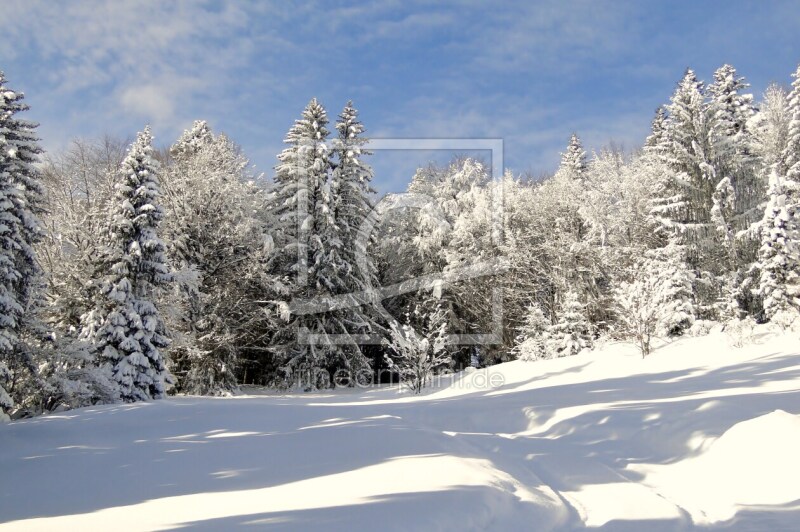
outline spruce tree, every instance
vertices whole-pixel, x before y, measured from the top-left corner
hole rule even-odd
[[[523,324],[519,329],[519,334],[516,339],[516,344],[513,351],[517,356],[519,360],[531,361],[544,358],[546,354],[547,336],[551,323],[545,316],[539,304],[532,302],[528,307]]]
[[[282,248],[282,259],[286,267],[287,280],[308,279],[306,286],[297,286],[298,289],[311,296],[317,288],[330,288],[328,279],[319,279],[320,262],[325,256],[325,243],[321,237],[333,225],[328,178],[330,167],[327,139],[329,134],[327,113],[316,99],[312,99],[304,110],[302,116],[289,131],[284,142],[290,145],[278,155],[279,164],[275,168],[275,213],[278,225],[277,237]]]
[[[156,291],[166,286],[172,278],[167,266],[164,246],[157,233],[164,214],[159,202],[158,163],[153,159],[152,136],[148,127],[138,135],[122,165],[112,208],[107,248],[100,266],[106,275],[99,284],[99,299],[96,309],[86,316],[83,337],[91,342],[98,355],[98,362],[109,370],[113,378],[120,386],[121,399],[127,402],[162,398],[174,379],[167,369],[162,351],[168,344],[163,322],[155,303]]]
[[[651,124],[651,132],[645,140],[644,151],[651,153],[656,153],[663,148],[666,136],[667,116],[664,106],[659,106],[657,109]]]
[[[739,231],[744,230],[761,216],[759,205],[763,197],[763,188],[757,172],[756,160],[751,151],[751,134],[748,124],[755,113],[752,94],[742,93],[749,86],[743,78],[737,76],[736,69],[729,65],[723,65],[714,73],[714,81],[708,88],[709,99],[708,110],[713,159],[718,179],[713,196],[712,222],[716,227],[717,235],[721,240],[720,244],[727,257],[729,272],[736,272],[742,265],[751,263],[756,259],[757,244],[746,232],[736,237]]]
[[[768,195],[768,199],[761,225],[761,246],[759,250],[759,265],[760,275],[758,292],[763,298],[765,317],[770,320],[779,312],[800,308],[800,207],[800,66],[797,67],[788,100],[788,110],[789,120],[785,146],[781,158],[774,163],[770,173]]]
[[[667,108],[668,115],[664,148],[660,154],[662,161],[670,168],[670,174],[662,197],[655,203],[654,210],[663,225],[679,238],[685,247],[689,264],[694,268],[704,269],[708,265],[708,254],[709,242],[714,234],[714,226],[711,221],[712,197],[718,180],[714,166],[709,159],[711,154],[710,138],[702,84],[690,68],[679,83]]]
[[[800,181],[800,65],[793,75],[792,88],[788,97],[789,124],[785,150],[783,158],[786,171],[786,179],[796,183]]]
[[[547,330],[546,351],[550,357],[563,357],[579,354],[583,349],[592,347],[592,338],[589,324],[584,313],[584,306],[580,301],[577,293],[571,290],[566,293],[556,324],[549,325]]]
[[[342,250],[345,261],[349,266],[350,279],[343,288],[347,290],[361,290],[377,284],[377,273],[375,265],[366,246],[372,243],[373,236],[361,234],[362,224],[373,208],[369,196],[375,192],[371,185],[373,174],[371,167],[363,161],[362,157],[372,154],[364,148],[368,140],[362,136],[364,128],[352,103],[348,102],[335,125],[339,136],[333,143],[336,161],[332,176],[332,195],[334,202],[334,216],[342,244]]]
[[[586,154],[581,141],[577,134],[573,133],[570,138],[566,151],[561,154],[561,162],[559,168],[559,172],[568,174],[572,179],[582,179],[586,176],[587,167]]]
[[[31,321],[40,275],[33,246],[40,238],[40,227],[39,220],[41,196],[40,176],[35,164],[41,151],[34,131],[37,125],[17,117],[18,113],[28,110],[28,106],[23,103],[24,95],[7,87],[4,74],[0,70],[0,229],[0,331],[0,417],[4,417],[3,410],[11,407],[13,390],[8,390],[3,386],[8,380],[21,381],[24,373],[29,377],[37,372],[30,350],[26,348],[20,338],[27,323]]]
[[[327,365],[339,352],[338,348],[325,340],[329,328],[326,313],[306,313],[292,312],[290,302],[322,302],[336,291],[335,279],[331,274],[332,270],[326,263],[331,248],[341,249],[339,237],[336,230],[329,185],[330,154],[327,142],[329,133],[327,113],[316,99],[312,99],[289,131],[284,142],[289,146],[278,155],[279,164],[275,167],[273,213],[277,225],[275,233],[277,252],[271,262],[272,272],[279,278],[279,308],[285,324],[272,336],[271,348],[284,371],[286,383],[313,388],[330,385]],[[309,339],[306,334],[322,335],[322,342]],[[333,272],[342,262],[338,255]]]
[[[743,77],[738,77],[735,67],[725,64],[714,72],[714,81],[708,88],[708,93],[710,100],[708,108],[711,140],[714,146],[714,152],[724,171],[731,172],[738,170],[747,154],[748,139],[749,133],[747,124],[755,113],[752,94],[741,93],[750,86]]]
[[[797,229],[800,222],[800,213],[795,199],[800,193],[798,183],[788,178],[779,175],[774,169],[770,177],[767,205],[761,225],[761,246],[759,252],[759,265],[760,275],[758,292],[762,298],[765,316],[768,320],[773,318],[778,312],[793,309],[800,309],[800,255],[797,248]]]

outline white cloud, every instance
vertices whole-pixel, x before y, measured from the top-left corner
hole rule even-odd
[[[75,2],[55,2],[31,0],[10,0],[0,20],[0,29],[7,37],[0,41],[0,53],[35,61],[42,66],[29,76],[38,76],[39,91],[45,90],[58,98],[45,102],[57,116],[57,105],[86,93],[90,93],[90,105],[81,110],[81,121],[94,119],[98,122],[149,123],[166,129],[172,134],[191,120],[189,114],[213,98],[220,85],[233,71],[250,63],[253,46],[245,31],[248,19],[247,3],[224,3],[218,8],[208,1],[185,2],[96,0]]]

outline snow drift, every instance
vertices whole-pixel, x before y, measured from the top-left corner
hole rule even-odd
[[[0,530],[222,530],[246,525],[258,530],[570,530],[596,527],[605,530],[682,530],[698,528],[793,530],[800,517],[800,460],[800,363],[796,337],[759,328],[745,348],[732,348],[722,331],[661,346],[644,361],[630,344],[610,344],[578,356],[532,363],[518,361],[450,377],[418,397],[392,387],[290,395],[256,392],[233,398],[179,397],[161,401],[83,409],[0,425]]]

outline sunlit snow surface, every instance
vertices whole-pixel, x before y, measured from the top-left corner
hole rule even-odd
[[[157,402],[90,408],[0,426],[0,530],[377,530],[568,530],[588,528],[607,530],[800,530],[800,349],[797,334],[777,334],[761,326],[750,345],[734,349],[722,331],[665,345],[643,361],[629,345],[611,344],[586,355],[536,363],[515,362],[456,376],[418,397],[390,388],[284,395],[266,394],[229,398],[177,398]],[[495,374],[493,387],[486,387],[487,372]]]

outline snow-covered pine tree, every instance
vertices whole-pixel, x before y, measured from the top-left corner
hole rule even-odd
[[[587,167],[586,153],[584,149],[581,141],[577,134],[573,133],[570,138],[566,151],[561,154],[561,162],[559,168],[559,172],[564,172],[574,179],[583,179],[586,173]]]
[[[170,149],[170,155],[177,158],[190,157],[196,154],[213,141],[213,135],[210,127],[205,120],[196,120],[193,124],[191,129],[186,129],[180,137]]]
[[[375,192],[371,185],[373,174],[371,167],[363,161],[362,157],[372,153],[364,148],[368,141],[363,135],[364,129],[363,125],[358,119],[358,112],[349,101],[340,115],[336,126],[338,137],[333,144],[333,152],[337,160],[332,175],[332,195],[334,203],[334,215],[342,244],[342,253],[349,266],[350,279],[343,288],[347,290],[360,290],[377,284],[377,273],[375,264],[366,246],[373,241],[368,235],[361,235],[362,223],[373,208],[369,196]],[[362,266],[357,265],[359,256],[363,261]]]
[[[4,384],[9,381],[22,381],[24,375],[35,378],[36,369],[30,350],[20,344],[20,333],[32,319],[31,314],[40,273],[33,246],[40,238],[41,185],[39,173],[35,164],[41,151],[34,131],[37,125],[14,116],[29,109],[23,102],[24,95],[7,87],[4,74],[0,70],[0,221],[2,225],[0,236],[0,417],[4,416],[3,411],[11,407],[11,401],[16,390],[5,388]]]
[[[651,123],[651,132],[645,140],[644,151],[647,152],[658,153],[659,150],[663,148],[666,137],[667,115],[664,106],[659,106],[656,111],[653,119]]]
[[[606,295],[601,287],[607,279],[601,267],[600,253],[602,246],[602,238],[593,242],[590,234],[591,224],[587,223],[587,216],[594,216],[585,205],[589,187],[598,184],[589,182],[593,179],[591,168],[596,165],[596,160],[590,165],[586,163],[584,150],[577,135],[572,135],[559,167],[554,176],[538,188],[537,206],[549,220],[544,245],[541,251],[550,259],[551,265],[546,273],[554,287],[552,303],[549,307],[551,321],[557,309],[556,302],[572,289],[587,306],[585,310],[587,318],[597,323],[606,321],[603,299]],[[613,156],[608,159],[620,163],[621,157]]]
[[[737,240],[738,229],[746,228],[745,214],[752,216],[752,199],[757,188],[746,140],[747,129],[743,122],[749,108],[749,96],[737,94],[744,85],[730,68],[719,71],[713,89],[717,99],[705,100],[707,92],[691,70],[687,70],[668,105],[667,140],[659,157],[669,170],[665,186],[654,202],[654,211],[661,225],[673,235],[686,253],[686,263],[697,273],[695,289],[698,317],[716,319],[735,306],[736,284],[742,280],[747,256],[754,256],[755,243]],[[726,140],[725,134],[733,134],[732,140]],[[718,153],[717,146],[726,148]]]
[[[516,344],[513,350],[519,360],[532,361],[546,357],[546,347],[548,330],[551,324],[544,314],[539,304],[533,302],[528,307],[523,325],[519,329],[519,334],[516,339]]]
[[[793,75],[792,88],[788,96],[788,103],[789,125],[785,150],[783,158],[786,170],[785,174],[788,182],[796,183],[800,182],[800,65]]]
[[[592,337],[590,327],[584,313],[584,305],[580,302],[578,294],[570,289],[565,296],[556,323],[549,326],[547,330],[546,349],[547,355],[552,358],[569,356],[579,354],[583,349],[592,347]]]
[[[760,278],[758,291],[762,298],[765,317],[770,320],[779,312],[800,309],[800,257],[797,237],[800,213],[795,199],[800,195],[800,187],[796,181],[779,175],[774,167],[770,179],[767,204],[761,226],[761,247],[759,251],[759,262]]]
[[[759,321],[765,319],[760,287],[761,271],[760,255],[763,244],[763,232],[764,213],[774,213],[773,208],[768,209],[770,182],[777,176],[784,176],[787,170],[785,158],[791,118],[789,110],[788,94],[780,85],[772,84],[765,91],[757,113],[751,118],[747,126],[750,132],[749,139],[749,149],[757,163],[757,177],[758,200],[755,210],[760,215],[746,228],[741,230],[736,237],[756,244],[756,257],[746,270],[742,270],[737,276],[734,296],[738,303],[738,307]],[[772,220],[771,215],[767,221]]]
[[[780,158],[773,164],[769,179],[768,199],[761,225],[761,243],[758,267],[760,271],[759,292],[763,299],[765,318],[772,319],[780,311],[795,311],[800,308],[800,66],[797,67],[787,105],[789,120],[785,146]]]
[[[176,268],[183,269],[197,263],[197,255],[199,244],[197,240],[198,235],[190,232],[186,226],[189,221],[184,218],[198,214],[191,210],[195,205],[188,206],[185,188],[198,186],[196,183],[188,184],[196,176],[188,175],[192,171],[197,172],[198,168],[190,167],[197,155],[213,142],[213,136],[210,128],[206,121],[198,120],[193,123],[192,128],[185,131],[170,149],[171,164],[164,170],[170,173],[169,177],[161,188],[167,192],[164,202],[165,206],[169,207],[172,220],[167,223],[165,229],[169,236],[169,255]]]
[[[680,336],[693,324],[696,316],[695,299],[693,292],[694,275],[685,262],[685,252],[673,237],[668,240],[667,246],[649,251],[646,255],[646,259],[656,264],[664,279],[668,279],[666,286],[661,292],[663,307],[661,311],[660,328],[657,333],[662,336]]]
[[[340,296],[360,292],[378,287],[377,270],[370,247],[375,243],[374,234],[364,234],[364,222],[372,209],[370,195],[375,193],[370,184],[373,176],[371,168],[362,158],[372,154],[365,147],[369,140],[363,136],[364,127],[358,118],[358,113],[350,100],[342,111],[336,124],[337,136],[332,143],[332,155],[331,194],[333,217],[336,233],[332,241],[338,245],[328,262],[328,268],[340,261],[339,272],[330,272],[337,277],[335,294]],[[352,307],[335,312],[332,316],[340,322],[340,328],[351,334],[377,334],[386,329],[379,324],[380,316],[371,304],[359,304],[354,298]],[[351,345],[343,346],[345,367],[353,372],[366,371],[370,366],[358,344],[354,341]]]
[[[331,329],[327,313],[307,314],[293,314],[289,312],[289,301],[319,301],[332,295],[335,289],[327,254],[333,246],[339,247],[339,239],[334,220],[329,182],[330,164],[330,152],[326,142],[329,134],[327,112],[316,99],[312,99],[289,131],[284,142],[289,146],[278,155],[279,164],[275,168],[273,210],[277,225],[275,235],[277,251],[271,265],[283,286],[281,307],[285,324],[273,335],[271,347],[286,375],[286,384],[313,388],[330,385],[329,375],[326,370],[331,358],[338,356],[339,348],[327,342],[312,341],[299,335],[308,333],[325,337]],[[338,257],[334,269],[341,267],[342,259]]]
[[[157,290],[165,286],[172,278],[166,263],[164,245],[157,235],[163,214],[159,201],[158,164],[153,158],[152,137],[148,127],[138,135],[122,165],[111,215],[108,239],[108,248],[101,265],[105,272],[105,278],[100,282],[97,308],[87,316],[82,336],[92,343],[98,355],[98,362],[107,368],[120,387],[121,399],[127,402],[162,398],[174,379],[167,369],[162,350],[169,345],[161,317],[154,303]]]
[[[737,77],[736,69],[730,65],[725,64],[714,72],[714,82],[707,88],[710,101],[708,106],[711,140],[718,163],[725,174],[734,173],[741,170],[741,166],[748,157],[749,133],[747,125],[755,113],[752,94],[741,92],[750,86],[743,77]]]
[[[756,239],[749,238],[748,233],[739,233],[760,217],[763,211],[758,208],[763,196],[763,191],[757,170],[756,160],[751,151],[751,133],[747,125],[755,113],[752,94],[742,93],[749,86],[731,65],[723,65],[714,73],[714,81],[708,88],[709,99],[708,109],[713,159],[718,179],[713,195],[712,222],[716,227],[717,235],[728,259],[728,272],[733,273],[755,260],[758,247]]]
[[[687,260],[693,268],[704,269],[710,266],[709,250],[713,247],[714,227],[709,217],[713,203],[712,196],[718,181],[715,169],[710,159],[711,151],[708,118],[704,101],[704,90],[702,82],[698,81],[693,71],[688,69],[678,85],[667,108],[668,115],[664,148],[659,155],[671,171],[662,197],[655,203],[654,210],[663,225],[681,239],[687,253]]]

